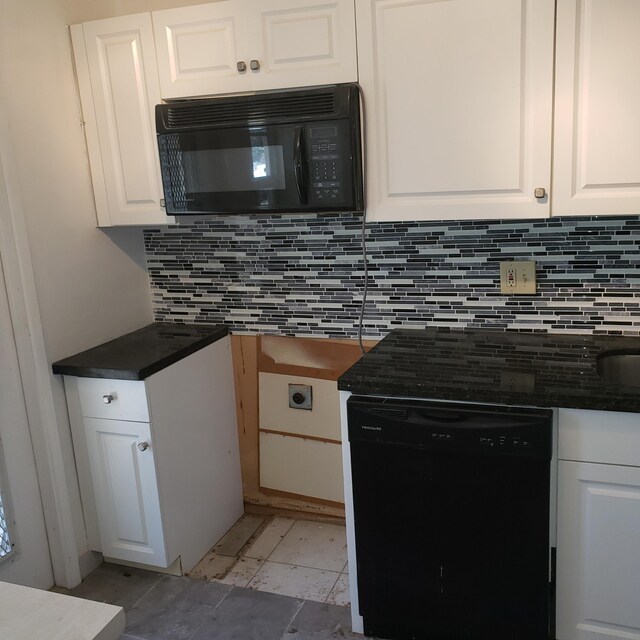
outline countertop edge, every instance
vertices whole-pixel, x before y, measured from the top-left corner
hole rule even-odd
[[[118,368],[94,367],[62,364],[65,360],[57,361],[51,365],[54,374],[78,377],[141,381],[187,357],[207,346],[216,342],[230,334],[227,326],[219,326],[210,334],[199,339],[187,346],[182,347],[176,351],[146,366],[139,368]]]

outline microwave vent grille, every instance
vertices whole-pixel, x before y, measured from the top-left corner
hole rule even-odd
[[[335,95],[333,91],[308,95],[287,95],[253,96],[243,99],[232,100],[219,99],[198,103],[194,101],[187,105],[168,106],[166,110],[166,124],[168,129],[211,126],[234,123],[259,122],[267,120],[280,120],[330,116],[336,112]]]

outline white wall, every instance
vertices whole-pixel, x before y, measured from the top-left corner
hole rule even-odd
[[[112,0],[2,0],[0,51],[0,89],[4,94],[28,231],[47,351],[53,361],[143,325],[151,320],[151,305],[140,229],[123,229],[105,232],[97,229],[87,158],[75,82],[67,24],[113,15]]]
[[[142,326],[153,320],[141,231],[134,229],[98,230],[96,220],[67,25],[115,15],[114,0],[0,0],[0,97],[9,127],[8,135],[12,153],[11,189],[20,202],[30,250],[46,356],[40,364],[45,369],[52,362]],[[55,407],[60,443],[59,451],[64,466],[78,554],[82,555],[87,549],[65,402],[61,380],[51,376],[53,391],[51,406]],[[34,441],[36,452],[43,444]]]

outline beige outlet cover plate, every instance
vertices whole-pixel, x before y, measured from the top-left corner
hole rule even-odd
[[[537,293],[536,278],[536,261],[504,261],[500,263],[500,279],[501,293],[507,295],[531,295]]]

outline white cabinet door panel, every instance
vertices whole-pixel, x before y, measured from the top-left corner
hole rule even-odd
[[[640,607],[638,601],[640,590],[640,468],[560,461],[559,468],[557,577],[557,636],[559,640],[602,640],[614,638],[640,639]]]
[[[336,0],[319,2],[315,0],[272,0],[267,3],[255,3],[255,8],[250,15],[250,59],[257,59],[260,63],[260,70],[252,76],[254,90],[327,84],[357,81],[357,68],[355,42],[355,16],[353,0]]]
[[[358,55],[360,79],[366,98],[368,149],[368,206],[373,220],[418,219],[541,217],[549,214],[548,200],[534,198],[535,187],[549,189],[550,173],[554,0],[451,0],[447,2],[391,0],[366,0],[358,5]]]
[[[640,76],[637,71],[640,66],[640,4],[635,0],[558,0],[557,43],[553,212],[558,215],[639,214],[640,210],[640,119],[636,116],[640,111]]]
[[[100,226],[170,222],[160,204],[162,188],[155,131],[155,105],[160,102],[151,19],[147,13],[89,22],[82,25],[86,58],[80,50],[78,27],[74,27],[74,44],[85,119],[87,128],[94,128],[97,133],[86,131],[94,185],[99,185],[96,189],[96,202]]]
[[[242,4],[236,0],[223,0],[206,4],[152,12],[156,43],[161,92],[163,98],[171,98],[248,91],[251,86],[250,70],[240,74],[236,64],[242,60],[248,47],[245,35],[244,15]],[[248,68],[250,62],[245,59]]]
[[[85,430],[98,516],[103,555],[107,557],[165,567],[170,564],[166,554],[151,435],[149,424],[105,419],[85,418]],[[137,446],[145,441],[149,447],[142,452]]]
[[[229,0],[220,0],[211,3],[152,12],[162,97],[170,98],[221,94],[345,82],[357,80],[355,36],[355,16],[353,0]],[[244,73],[237,70],[238,61],[247,65]],[[257,68],[251,69],[251,61],[257,62]]]

